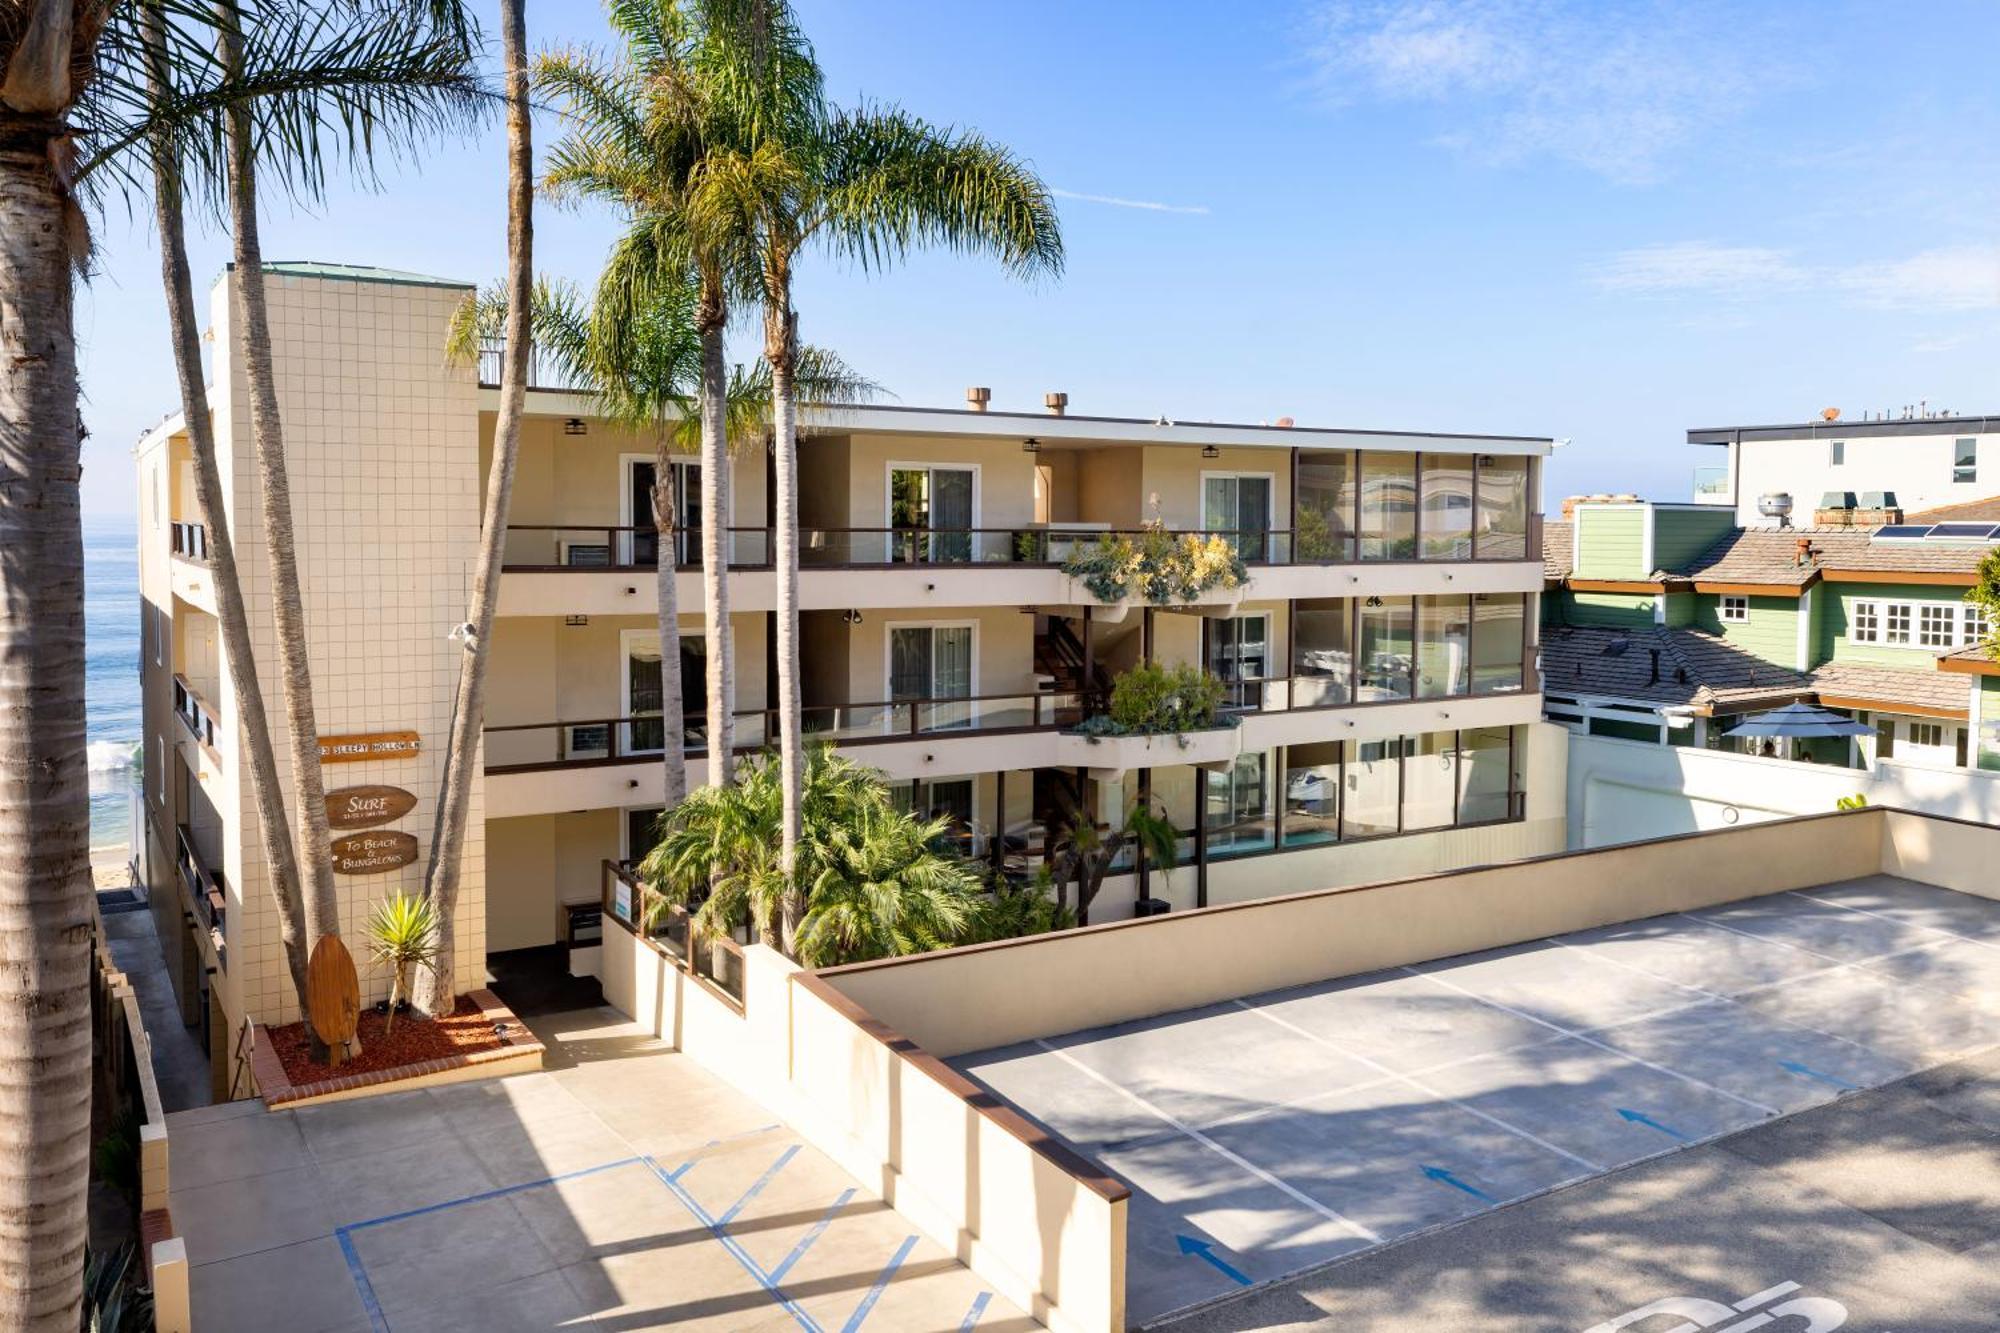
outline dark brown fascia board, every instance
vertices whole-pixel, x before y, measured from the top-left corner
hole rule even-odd
[[[1572,576],[1566,581],[1572,591],[1599,592],[1661,593],[1667,590],[1662,582],[1647,580],[1626,580],[1578,578]]]
[[[1696,579],[1691,585],[1695,593],[1758,596],[1797,596],[1811,586],[1813,579],[1801,584],[1767,584],[1736,582],[1713,582]]]
[[[1817,692],[1820,703],[1828,707],[1845,708],[1960,721],[1967,720],[1968,712],[1965,708],[1954,709],[1858,696],[1843,695],[1822,690]]]

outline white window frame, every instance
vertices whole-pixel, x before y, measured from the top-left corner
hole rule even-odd
[[[1918,646],[1933,650],[1947,649],[1957,646],[1959,637],[1957,609],[1948,603],[1915,603],[1916,619],[1916,641]]]
[[[1959,646],[1971,646],[1984,642],[1989,628],[1984,607],[1965,601],[1961,606],[1959,625]]]
[[[1845,463],[1845,440],[1833,440],[1829,442],[1828,467],[1843,467]]]
[[[1904,723],[1905,734],[1903,739],[1907,745],[1918,748],[1940,749],[1949,748],[1952,740],[1947,727],[1943,722],[1927,720],[1913,720]],[[1936,734],[1936,740],[1919,737],[1919,728]]]
[[[1979,445],[1978,437],[1955,437],[1953,441],[1952,472],[1951,479],[1953,484],[1971,484],[1977,482]],[[1970,463],[1959,462],[1959,445],[1971,444]]]
[[[635,464],[655,465],[659,459],[656,453],[619,453],[618,487],[619,527],[631,530],[635,523],[633,500],[632,472]],[[626,531],[615,534],[612,552],[614,563],[626,565],[631,564],[633,532]],[[730,540],[725,542],[725,555],[734,565],[733,530],[736,526],[738,489],[732,484],[729,494],[729,510],[727,526],[731,529]],[[668,457],[669,464],[684,464],[700,470],[699,454],[672,453]],[[725,464],[733,469],[735,460],[731,459]],[[577,524],[577,528],[589,528],[590,524]],[[566,556],[566,542],[562,550]]]
[[[969,695],[975,698],[980,695],[979,672],[981,647],[980,621],[976,619],[939,619],[935,620],[903,620],[884,623],[882,637],[882,685],[879,699],[887,704],[892,698],[893,650],[894,632],[899,629],[969,628],[971,632],[971,653],[969,667]]]
[[[1902,648],[1931,653],[1983,643],[1985,626],[1982,609],[1966,601],[1892,600],[1870,597],[1847,600],[1847,638],[1853,643]],[[1902,637],[1895,637],[1891,631],[1899,621],[1903,628]],[[1944,619],[1941,637],[1936,625],[1940,615]]]
[[[1720,622],[1743,624],[1749,621],[1749,596],[1738,594],[1722,594],[1720,598],[1719,615]]]
[[[1912,602],[1884,602],[1883,609],[1882,643],[1893,646],[1914,647],[1913,633],[1915,616]]]
[[[1882,644],[1882,605],[1877,599],[1869,598],[1850,600],[1848,619],[1848,637],[1853,643]]]
[[[882,492],[883,502],[883,515],[882,526],[885,532],[893,528],[893,511],[894,505],[893,474],[899,470],[934,472],[939,471],[967,471],[973,474],[971,527],[975,532],[982,527],[983,483],[983,467],[980,463],[945,460],[891,460],[884,463]],[[973,546],[976,555],[978,544],[975,539]]]

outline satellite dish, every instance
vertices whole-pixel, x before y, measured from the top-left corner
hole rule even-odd
[[[1823,409],[1820,415],[1823,421],[1832,422],[1838,420],[1841,414],[1841,409],[1837,407],[1828,407]]]

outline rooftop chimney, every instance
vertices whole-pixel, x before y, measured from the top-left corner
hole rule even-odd
[[[1802,567],[1812,562],[1815,554],[1811,537],[1800,536],[1796,541],[1795,567]]]
[[[991,397],[991,388],[983,386],[967,387],[965,395],[969,410],[982,413],[987,412]]]
[[[1048,414],[1055,416],[1065,416],[1068,402],[1068,394],[1064,392],[1050,392],[1045,395],[1044,401]]]
[[[1295,425],[1293,417],[1288,416],[1280,416],[1276,422],[1276,426],[1280,428],[1291,428]]]

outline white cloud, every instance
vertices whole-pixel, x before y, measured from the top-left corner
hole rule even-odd
[[[1479,159],[1504,164],[1544,157],[1567,161],[1620,182],[1643,182],[1661,175],[1671,155],[1705,130],[1737,115],[1787,81],[1778,53],[1782,49],[1756,22],[1712,4],[1663,0],[1595,0],[1571,5],[1555,0],[1317,0],[1308,20],[1306,59],[1314,94],[1337,105],[1364,98],[1435,103],[1452,114],[1452,124],[1438,140]]]
[[[1626,251],[1594,266],[1591,275],[1596,285],[1607,291],[1638,294],[1693,293],[1737,300],[1799,286],[1809,281],[1809,273],[1781,250],[1755,247],[1731,247],[1695,242],[1652,246]]]
[[[1714,301],[1741,302],[1799,293],[1831,296],[1845,304],[1877,308],[1943,311],[1964,311],[2000,307],[2000,248],[1985,246],[1938,247],[1902,258],[1842,265],[1804,263],[1781,249],[1684,242],[1636,248],[1601,261],[1586,270],[1591,281],[1605,292],[1645,296],[1694,296]],[[1943,350],[1926,344],[1918,350]]]
[[[1050,194],[1059,198],[1122,208],[1163,213],[1198,215],[1207,215],[1210,211],[1206,205],[1179,205],[1160,202],[1078,192],[1051,187]]]

